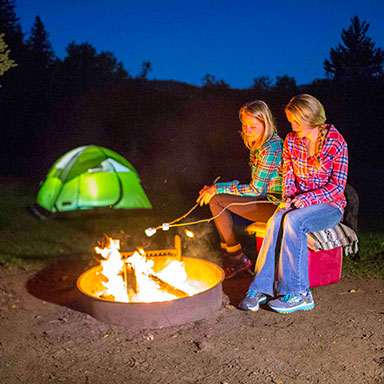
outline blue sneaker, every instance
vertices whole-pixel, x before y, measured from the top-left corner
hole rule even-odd
[[[255,312],[259,310],[259,305],[262,304],[266,303],[267,299],[267,298],[263,293],[253,290],[249,289],[247,293],[245,298],[240,302],[239,307],[241,309],[247,311],[251,311]]]
[[[306,311],[314,308],[314,301],[310,290],[308,290],[304,293],[298,294],[288,294],[281,298],[275,299],[276,300],[271,300],[268,304],[270,308],[277,312],[286,314],[291,313],[298,310],[302,310]]]

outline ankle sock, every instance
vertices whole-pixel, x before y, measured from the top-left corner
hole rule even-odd
[[[232,257],[236,258],[240,258],[242,255],[243,254],[241,244],[237,244],[233,246],[227,246],[226,249],[227,254]]]

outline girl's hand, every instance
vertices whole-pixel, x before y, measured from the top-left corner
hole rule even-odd
[[[279,204],[279,208],[281,209],[285,209],[290,208],[292,203],[292,199],[288,197],[284,199],[284,202],[282,202]]]
[[[214,185],[210,186],[205,186],[200,190],[198,199],[196,200],[200,205],[201,206],[209,203],[213,196],[215,196],[217,193],[216,186]]]
[[[303,208],[305,207],[304,203],[299,197],[295,197],[292,201],[292,203],[296,208],[301,209],[299,208]]]

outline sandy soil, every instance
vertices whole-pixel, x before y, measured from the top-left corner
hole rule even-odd
[[[129,328],[103,323],[75,309],[73,304],[79,294],[75,286],[76,279],[87,266],[58,264],[48,268],[0,269],[0,383],[8,383],[173,383],[217,383],[384,383],[384,280],[366,281],[344,276],[339,283],[313,289],[316,308],[309,312],[300,312],[283,316],[262,307],[257,313],[244,312],[235,308],[251,281],[251,276],[245,273],[223,284],[224,296],[222,308],[203,320],[185,325],[154,330],[133,331]]]

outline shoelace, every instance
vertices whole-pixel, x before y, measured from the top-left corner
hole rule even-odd
[[[300,296],[301,295],[288,294],[284,296],[281,300],[285,302],[289,302],[292,299],[294,299]]]
[[[253,290],[249,290],[247,293],[247,297],[252,298],[256,297],[259,293],[258,291]]]
[[[292,300],[292,299],[294,300],[300,298],[300,296],[305,295],[303,294],[288,294],[284,296],[281,300],[285,302],[288,302]],[[309,292],[308,290],[306,293],[306,297],[308,296]]]

